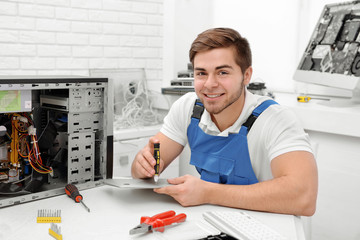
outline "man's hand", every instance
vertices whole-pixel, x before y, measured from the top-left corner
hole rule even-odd
[[[155,192],[161,194],[166,194],[171,196],[183,206],[191,206],[203,204],[207,203],[206,200],[206,195],[205,193],[207,185],[212,184],[190,175],[186,175],[177,178],[169,179],[168,178],[168,182],[174,185],[165,187],[154,189]]]
[[[281,155],[273,159],[271,163],[273,174],[273,179],[250,185],[242,185],[222,184],[207,182],[192,176],[188,175],[172,179],[168,179],[168,182],[173,185],[153,190],[157,193],[170,195],[183,206],[190,206],[204,204],[211,204],[243,209],[305,216],[309,216],[313,215],[316,209],[317,187],[317,172],[316,163],[313,157],[312,153],[304,151],[293,151]]]
[[[134,160],[131,171],[134,178],[149,178],[153,176],[154,176],[155,172],[154,167],[156,163],[156,161],[153,156],[154,148],[154,143],[159,143],[159,140],[153,137],[151,137],[148,143],[143,149],[139,151]],[[164,165],[162,159],[161,159],[160,160],[160,173],[162,170]],[[160,153],[160,158],[162,157]]]
[[[158,132],[155,136],[150,138],[148,144],[136,155],[134,160],[132,164],[131,173],[133,178],[149,178],[154,176],[155,172],[154,168],[156,161],[153,156],[154,152],[154,143],[160,143],[160,172],[162,172],[182,151],[184,147],[180,144],[172,140],[160,132]]]

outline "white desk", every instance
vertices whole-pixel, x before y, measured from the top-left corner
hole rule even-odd
[[[306,130],[344,135],[354,137],[360,137],[360,128],[357,126],[360,121],[360,103],[354,103],[348,100],[333,98],[329,101],[314,99],[311,100],[307,103],[301,103],[297,101],[297,94],[291,93],[280,93],[274,92],[276,98],[275,99],[279,104],[290,107],[294,111],[301,121]]]
[[[62,236],[64,240],[95,239],[160,239],[167,239],[165,234],[177,230],[178,239],[183,239],[187,231],[203,224],[210,226],[202,217],[202,213],[206,211],[225,210],[230,208],[208,205],[184,208],[169,196],[156,194],[151,190],[144,190],[122,189],[110,186],[101,186],[96,188],[80,191],[84,198],[84,203],[92,210],[89,214],[81,204],[77,204],[67,196],[63,195],[10,207],[0,209],[0,240],[17,240],[28,239],[47,240],[52,239],[48,233],[50,224],[46,223],[36,223],[37,211],[40,209],[61,209],[62,223],[57,224],[61,227]],[[164,234],[160,233],[150,233],[143,235],[129,235],[129,230],[138,224],[141,216],[150,216],[167,210],[173,210],[177,213],[187,213],[187,218],[186,222],[167,229]],[[281,233],[294,239],[305,239],[301,222],[299,218],[294,216],[248,211],[247,212]]]

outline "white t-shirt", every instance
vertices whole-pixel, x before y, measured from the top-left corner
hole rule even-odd
[[[268,107],[256,120],[248,134],[248,145],[251,162],[256,176],[259,181],[265,181],[273,178],[271,171],[270,164],[271,160],[278,156],[287,152],[296,151],[305,151],[312,152],[308,135],[304,132],[303,128],[293,112],[286,107],[276,104]],[[187,134],[187,129],[190,123],[195,101],[197,97],[193,91],[184,95],[173,104],[168,114],[164,119],[164,123],[160,131],[169,138],[184,146],[188,143]],[[246,90],[245,95],[245,102],[243,110],[235,123],[224,131],[220,132],[216,125],[212,121],[210,115],[205,108],[199,123],[200,128],[206,133],[211,135],[227,137],[229,133],[238,133],[242,125],[247,119],[255,108],[264,101],[271,98],[255,95]]]

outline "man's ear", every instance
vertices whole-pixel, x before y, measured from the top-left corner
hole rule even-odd
[[[244,85],[247,86],[250,82],[252,76],[252,72],[253,72],[252,66],[249,66],[246,70],[244,74]]]

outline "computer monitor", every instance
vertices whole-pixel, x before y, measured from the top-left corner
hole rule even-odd
[[[61,77],[49,76],[1,76],[0,81],[0,208],[50,197],[66,193],[64,189],[67,184],[75,184],[80,190],[100,185],[103,178],[112,178],[112,144],[113,140],[112,127],[112,118],[108,122],[108,114],[111,114],[112,102],[108,98],[108,78],[98,78],[66,76]]]
[[[351,102],[360,102],[360,28],[360,2],[355,1],[325,5],[318,22],[297,68],[294,75],[294,80],[297,81],[297,92],[308,94],[323,95],[351,99]]]

